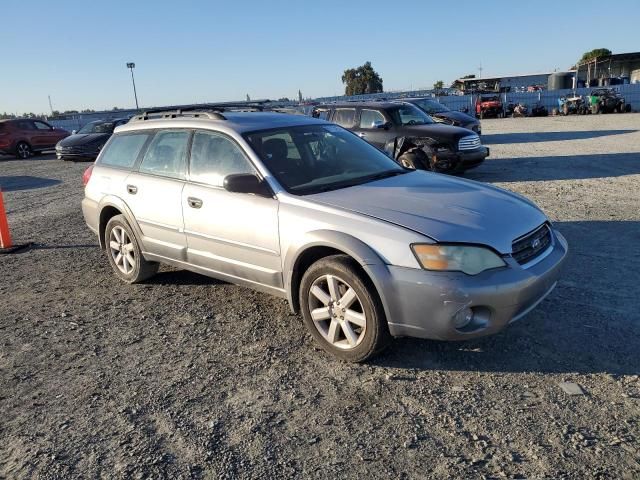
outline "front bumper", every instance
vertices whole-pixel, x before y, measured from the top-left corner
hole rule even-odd
[[[490,153],[489,148],[482,146],[476,149],[464,151],[449,152],[436,153],[436,168],[438,172],[457,173],[479,166]]]
[[[56,146],[56,156],[58,159],[67,158],[85,159],[90,160],[95,160],[99,153],[99,149],[94,147],[87,147],[83,146],[75,147],[62,147]]]
[[[554,240],[549,254],[528,268],[524,268],[511,258],[506,259],[508,267],[488,271],[472,276],[457,272],[431,272],[426,270],[389,266],[388,270],[390,274],[379,286],[387,314],[390,333],[395,336],[405,336],[443,340],[463,340],[492,334],[501,330],[511,323],[523,317],[539,304],[556,286],[568,249],[566,240],[560,233],[552,229]],[[471,324],[461,330],[456,329],[453,323],[453,316],[464,307],[472,308],[475,316]]]

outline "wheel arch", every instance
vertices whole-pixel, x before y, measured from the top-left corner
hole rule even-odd
[[[327,230],[320,230],[308,233],[303,241],[289,247],[284,260],[285,286],[290,307],[292,312],[296,313],[300,311],[299,297],[298,293],[302,277],[309,266],[318,260],[327,256],[339,254],[347,255],[354,260],[365,277],[372,285],[381,300],[385,313],[389,319],[388,305],[385,299],[385,292],[390,276],[386,265],[382,258],[369,246],[355,237],[345,233]]]
[[[105,232],[107,223],[113,216],[122,214],[133,229],[139,241],[142,241],[142,233],[138,224],[134,219],[133,214],[124,201],[115,196],[110,196],[103,198],[98,207],[98,230],[99,244],[102,249],[104,249],[106,245],[105,238]]]

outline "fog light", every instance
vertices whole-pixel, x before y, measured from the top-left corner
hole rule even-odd
[[[465,327],[473,320],[474,316],[473,310],[469,307],[465,307],[457,312],[453,317],[453,322],[456,329],[462,329]]]

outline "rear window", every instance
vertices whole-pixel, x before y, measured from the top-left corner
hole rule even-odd
[[[117,135],[112,138],[103,151],[99,163],[103,165],[124,168],[132,168],[137,160],[139,154],[145,143],[151,134],[149,133],[139,133],[135,134],[127,134]]]

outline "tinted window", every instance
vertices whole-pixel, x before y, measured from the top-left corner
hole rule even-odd
[[[238,145],[223,135],[207,132],[195,132],[191,151],[190,170],[190,179],[216,186],[222,186],[224,178],[228,175],[242,173],[256,173]]]
[[[33,122],[26,120],[22,120],[17,122],[16,121],[17,128],[20,130],[35,130],[35,125],[34,127]]]
[[[156,134],[148,148],[143,158],[139,171],[144,173],[148,173],[175,178],[185,178],[185,163],[190,131],[184,130],[176,131],[163,131]]]
[[[116,125],[112,122],[94,121],[96,122],[91,122],[82,127],[77,133],[80,134],[105,133],[112,133]]]
[[[413,125],[430,124],[434,123],[433,119],[420,109],[412,104],[403,104],[403,105],[392,109],[388,109],[387,112],[392,118],[395,125]]]
[[[132,168],[135,163],[140,151],[151,134],[146,133],[142,134],[124,134],[114,136],[104,149],[100,158],[99,164],[127,168]]]
[[[371,110],[362,110],[361,113],[360,124],[360,128],[374,128],[373,124],[376,122],[381,123],[385,123],[385,119],[383,115],[379,111]]]
[[[336,109],[332,121],[337,124],[346,128],[351,128],[354,126],[355,114],[355,109]]]
[[[47,124],[43,122],[35,121],[34,123],[37,129],[42,130],[51,130],[51,127]]]

